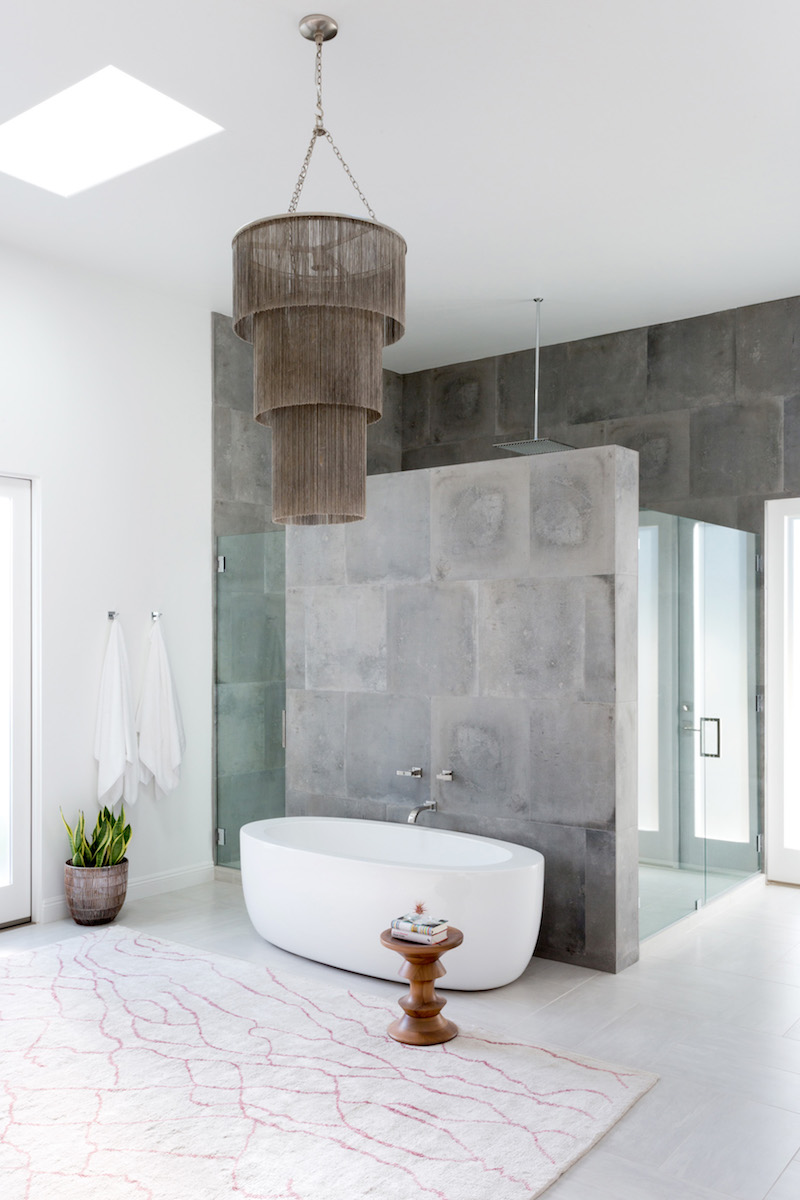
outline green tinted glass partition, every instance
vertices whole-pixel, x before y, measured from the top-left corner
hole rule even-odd
[[[225,567],[217,572],[216,635],[216,743],[217,865],[239,868],[239,827],[251,820],[285,815],[285,752],[283,746],[283,715],[285,704],[285,536],[283,531],[219,537],[217,544],[218,562]]]

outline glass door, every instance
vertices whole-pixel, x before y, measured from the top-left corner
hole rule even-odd
[[[756,673],[755,535],[667,514],[644,511],[640,516],[639,581],[639,728],[640,924],[642,937],[661,929],[759,869]]]
[[[29,920],[31,913],[31,483],[17,478],[0,478],[0,926]]]
[[[284,725],[285,693],[285,536],[283,531],[223,536],[217,542],[218,563],[216,609],[216,773],[217,865],[239,869],[239,829],[248,821],[285,815],[285,774]]]
[[[704,876],[703,902],[759,869],[756,704],[755,579],[756,544],[754,534],[697,521],[680,519],[678,532],[680,572],[685,582],[680,594],[680,681],[681,861],[702,869]]]

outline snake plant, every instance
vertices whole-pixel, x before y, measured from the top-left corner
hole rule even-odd
[[[62,810],[61,815],[68,834],[72,853],[71,864],[76,867],[98,868],[117,864],[123,859],[131,837],[131,826],[125,824],[124,804],[116,818],[107,806],[99,812],[90,843],[86,838],[84,813],[80,810],[74,832],[65,819]]]

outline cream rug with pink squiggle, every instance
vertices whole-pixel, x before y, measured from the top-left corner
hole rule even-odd
[[[336,990],[235,959],[210,955],[113,925],[48,947],[0,959],[0,1174],[3,1200],[354,1200],[369,1196],[387,1200],[528,1200],[541,1194],[569,1165],[586,1152],[654,1082],[655,1077],[574,1056],[465,1031],[450,1044],[422,1049],[398,1045],[384,1033],[394,1006],[365,994]]]

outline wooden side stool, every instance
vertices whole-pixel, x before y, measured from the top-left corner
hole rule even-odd
[[[426,944],[393,937],[389,928],[380,934],[381,943],[387,948],[400,953],[405,960],[398,973],[410,982],[410,991],[397,1001],[406,1014],[391,1023],[387,1030],[390,1036],[401,1043],[420,1046],[437,1044],[451,1040],[458,1034],[458,1027],[440,1014],[447,1000],[439,996],[434,989],[434,981],[447,973],[438,960],[443,953],[459,946],[463,940],[463,933],[458,929],[450,925],[447,938],[437,943]]]

